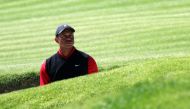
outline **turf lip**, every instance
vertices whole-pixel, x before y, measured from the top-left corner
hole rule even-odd
[[[8,74],[4,75],[0,75],[1,79],[0,80],[0,94],[7,93],[14,91],[25,89],[33,87],[35,87],[39,86],[39,72],[36,72],[32,71],[34,72],[29,72],[19,73],[11,74],[11,73],[7,75]],[[126,64],[122,64],[124,65],[114,65],[107,67],[105,67],[99,66],[99,73],[106,71],[106,72],[109,71],[119,68],[126,66],[128,65]],[[134,60],[132,61],[128,61],[128,63],[132,62],[136,62],[138,60]],[[148,60],[146,59],[142,59],[141,61]]]
[[[3,79],[1,79],[0,84],[1,88],[0,86],[0,94],[6,93],[18,90],[29,88],[39,86],[39,76],[37,72],[27,72],[29,73],[19,74],[9,74],[9,76],[3,76],[2,75]]]
[[[0,76],[1,77],[0,82],[0,94],[7,93],[14,91],[25,89],[33,87],[35,87],[39,86],[39,72],[34,72],[35,71],[31,72],[27,72],[15,74],[1,75]],[[129,61],[125,64],[119,65],[114,65],[107,67],[105,67],[99,66],[99,73],[104,72],[110,71],[116,69],[129,65],[130,62],[130,64],[135,63],[140,61],[142,62],[147,60],[151,60],[156,58],[147,58],[149,59],[145,58],[147,59],[136,59]],[[164,57],[157,57],[156,59],[158,58],[162,58],[161,59]],[[169,58],[174,58],[172,57],[166,57]],[[186,57],[188,57],[187,55]]]
[[[30,88],[39,86],[39,72],[24,72],[26,73],[18,74],[9,74],[8,76],[6,75],[0,75],[1,77],[5,77],[4,78],[0,80],[0,94],[8,93],[14,91]],[[117,66],[113,66],[106,68],[104,68],[100,67],[99,69],[99,73],[103,72],[104,71],[108,71],[122,67],[122,66],[115,65]]]

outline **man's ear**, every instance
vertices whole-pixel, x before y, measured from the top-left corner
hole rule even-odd
[[[55,39],[54,39],[56,43],[59,43],[58,38],[56,36]]]

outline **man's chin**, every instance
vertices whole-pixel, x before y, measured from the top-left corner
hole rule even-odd
[[[63,46],[63,48],[67,48],[67,49],[75,47],[72,45],[65,45],[67,46]]]

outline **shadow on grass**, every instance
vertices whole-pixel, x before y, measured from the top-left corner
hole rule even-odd
[[[4,75],[0,75],[1,79],[0,80],[0,94],[5,93],[7,93],[13,91],[24,89],[28,88],[33,87],[39,86],[39,73],[37,72],[25,72],[27,73],[19,74],[12,74]],[[99,72],[112,70],[118,68],[122,67],[123,66],[112,66],[105,68],[101,67],[99,68]]]
[[[113,66],[105,67],[99,66],[99,72],[108,71],[119,68],[127,65],[115,65]]]
[[[19,74],[14,74],[4,75],[0,75],[1,76],[0,85],[0,94],[9,92],[22,89],[26,89],[27,88],[39,86],[39,75],[35,72],[27,72],[29,73]]]

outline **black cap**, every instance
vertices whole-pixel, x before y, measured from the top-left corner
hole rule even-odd
[[[61,24],[63,25],[59,25],[56,30],[55,36],[57,37],[60,33],[67,29],[73,31],[71,32],[75,32],[74,28],[73,28],[67,24]]]

